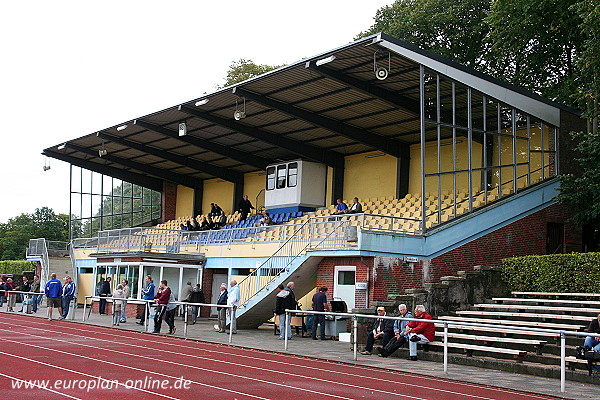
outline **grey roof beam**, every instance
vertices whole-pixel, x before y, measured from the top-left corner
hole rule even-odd
[[[102,158],[117,164],[140,171],[146,172],[150,175],[169,181],[193,188],[202,185],[203,181],[199,179],[182,175],[157,168],[149,165],[143,164],[109,154],[102,157]],[[98,151],[78,146],[71,143],[66,143],[67,147],[80,152],[93,156],[98,157]]]
[[[329,68],[322,66],[318,67],[309,62],[307,62],[305,66],[306,68],[321,74],[336,81],[352,87],[362,92],[378,98],[392,105],[414,114],[419,115],[419,101],[398,94],[383,88],[373,85],[369,82],[357,79]]]
[[[269,144],[277,146],[314,161],[319,162],[334,167],[343,167],[344,163],[344,158],[342,154],[335,152],[325,150],[321,148],[305,144],[299,141],[287,138],[281,135],[277,135],[264,130],[251,127],[230,119],[227,119],[181,105],[178,110],[202,119],[225,127]]]
[[[124,146],[138,150],[175,163],[206,173],[230,182],[239,183],[243,183],[243,174],[229,169],[216,166],[205,162],[201,162],[191,159],[188,157],[172,153],[166,150],[161,150],[144,144],[121,138],[101,132],[97,135],[102,138]]]
[[[202,139],[188,135],[184,136],[179,136],[178,132],[172,130],[164,127],[143,121],[138,119],[134,121],[134,124],[163,135],[174,138],[187,143],[210,151],[254,167],[261,170],[265,170],[267,165],[268,165],[273,161],[259,156],[249,154],[232,148],[232,147],[218,144],[205,139]]]
[[[311,123],[318,126],[374,148],[396,157],[401,156],[402,143],[351,125],[345,124],[337,120],[317,114],[316,112],[308,111],[280,101],[265,97],[264,95],[248,91],[239,87],[233,87],[233,93],[255,101],[263,105]]]
[[[112,177],[157,191],[162,192],[163,188],[163,182],[162,180],[124,170],[123,169],[95,163],[61,153],[46,149],[42,154],[71,164],[79,167]]]

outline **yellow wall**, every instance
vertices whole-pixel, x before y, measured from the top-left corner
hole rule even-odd
[[[179,185],[177,187],[177,193],[176,216],[177,218],[182,217],[187,217],[192,216],[194,207],[194,189],[185,186]]]
[[[325,205],[327,206],[331,204],[332,199],[333,185],[333,168],[331,167],[327,167],[327,171],[326,190]]]
[[[387,155],[375,157],[367,157],[382,153],[378,151],[354,155],[345,157],[344,189],[344,199],[348,201],[357,196],[361,202],[366,198],[392,196],[396,194],[397,158]]]
[[[256,199],[260,192],[265,189],[266,185],[266,178],[265,171],[261,171],[259,172],[248,173],[244,175],[244,188],[243,192],[249,196],[249,199],[254,206],[257,208]],[[264,191],[260,198],[264,206]],[[237,198],[236,202],[240,200]]]
[[[202,210],[204,214],[210,213],[210,203],[216,203],[228,214],[232,213],[232,202],[234,190],[234,184],[220,179],[204,180],[203,193]]]
[[[415,144],[410,147],[409,193],[421,193],[420,144]],[[468,142],[466,137],[457,137],[456,152],[456,170],[464,170],[468,169]],[[425,155],[426,173],[437,173],[437,141],[425,143]],[[440,149],[441,156],[440,171],[445,172],[453,171],[453,145],[442,145]],[[473,168],[481,167],[482,161],[482,145],[473,141],[472,148],[472,164]],[[456,185],[458,191],[468,190],[468,172],[457,174]],[[450,174],[442,177],[442,191],[453,191],[453,178]],[[426,183],[426,192],[437,193],[438,188],[437,177],[430,177]],[[473,188],[475,191],[480,190],[481,180],[481,174],[478,172],[474,172],[472,178]],[[451,140],[442,140],[442,143],[451,143]]]

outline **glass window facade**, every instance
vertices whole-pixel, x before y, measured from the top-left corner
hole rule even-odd
[[[70,238],[93,237],[101,230],[117,229],[134,227],[161,217],[161,193],[147,188],[71,165],[70,204]]]
[[[462,84],[421,66],[421,126],[420,155],[422,176],[420,206],[421,217],[426,229],[514,193],[538,182],[556,176],[558,169],[556,164],[558,128]]]

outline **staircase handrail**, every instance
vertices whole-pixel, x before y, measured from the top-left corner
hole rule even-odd
[[[242,297],[240,300],[240,306],[246,305],[253,298],[276,280],[289,266],[294,260],[309,248],[316,249],[319,247],[343,226],[349,225],[349,221],[345,220],[331,221],[336,224],[332,230],[325,236],[317,241],[316,245],[312,246],[313,240],[312,234],[306,236],[298,234],[306,227],[312,228],[312,217],[304,223],[266,260],[257,268],[242,280],[238,283]],[[267,283],[261,284],[260,279],[263,276],[268,277]],[[262,275],[261,271],[267,271],[270,275]],[[252,285],[256,285],[258,289],[252,291]],[[271,264],[278,263],[275,265]]]

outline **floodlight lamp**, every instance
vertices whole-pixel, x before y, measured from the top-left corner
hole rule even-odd
[[[315,62],[316,66],[320,66],[326,64],[335,60],[337,58],[333,55],[330,56],[319,60],[318,60]]]
[[[123,125],[119,126],[115,129],[118,131],[121,131],[127,128],[129,126],[125,124]]]
[[[59,150],[64,150],[66,146],[66,143],[64,143],[60,145],[56,148]]]
[[[107,150],[103,149],[102,149],[98,151],[99,155],[99,157],[106,156],[107,154]]]
[[[238,100],[236,98],[236,109],[234,113],[234,118],[237,122],[238,121],[246,117],[245,98],[243,98],[243,107],[240,111],[238,104]]]
[[[49,170],[51,169],[50,165],[45,165],[44,164],[43,169],[44,172]]]
[[[187,129],[186,124],[184,121],[183,123],[179,123],[178,130],[180,138],[181,136],[185,136],[187,133]]]
[[[209,99],[207,98],[199,100],[195,104],[195,106],[201,106],[207,104],[209,101]]]

